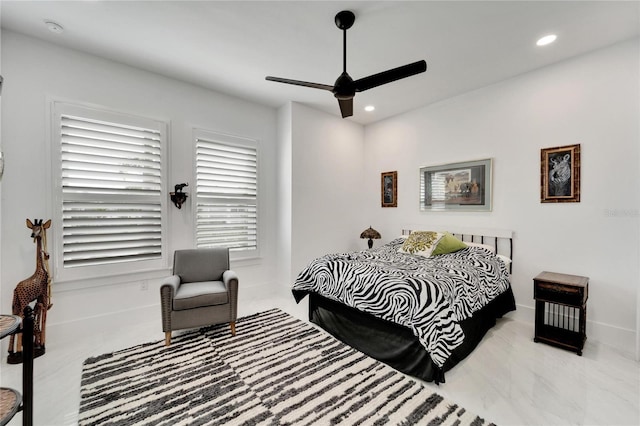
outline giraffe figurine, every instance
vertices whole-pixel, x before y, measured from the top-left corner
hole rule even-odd
[[[42,219],[36,219],[35,223],[27,218],[26,223],[28,228],[32,230],[31,236],[36,244],[36,269],[32,276],[20,282],[15,288],[12,306],[12,314],[22,316],[26,306],[35,301],[34,311],[35,315],[34,328],[34,356],[39,356],[45,353],[45,340],[46,314],[49,308],[50,283],[48,269],[48,254],[43,246],[43,239],[46,245],[46,230],[51,226],[51,219],[44,223]],[[14,352],[14,334],[10,338],[7,362],[11,364],[22,363],[22,335],[18,334]]]

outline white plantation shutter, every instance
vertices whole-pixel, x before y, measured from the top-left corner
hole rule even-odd
[[[196,195],[196,247],[229,247],[231,251],[257,251],[258,247],[257,233],[258,221],[257,199],[258,171],[258,157],[256,141],[230,136],[201,131],[196,131],[196,178],[197,182]]]
[[[59,139],[59,188],[58,201],[61,213],[59,221],[62,236],[58,239],[59,259],[56,263],[64,277],[64,271],[72,268],[110,265],[114,271],[122,272],[122,264],[150,261],[161,262],[163,255],[163,226],[164,208],[163,151],[166,127],[163,123],[148,119],[132,117],[64,104],[56,104],[54,115],[56,135]],[[147,268],[152,265],[144,264],[132,268]]]

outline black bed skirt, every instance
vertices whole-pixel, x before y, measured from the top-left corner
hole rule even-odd
[[[460,322],[465,338],[462,344],[456,347],[441,369],[434,363],[429,354],[409,328],[376,317],[314,293],[309,293],[309,320],[318,325],[343,342],[368,355],[402,372],[429,382],[445,383],[444,373],[457,364],[473,351],[489,329],[495,325],[496,319],[515,309],[515,302],[512,290],[510,288],[480,310],[471,317]],[[307,293],[294,291],[294,298],[299,302]]]

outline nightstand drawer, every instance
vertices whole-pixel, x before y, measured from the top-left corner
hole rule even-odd
[[[534,299],[563,304],[579,307],[585,304],[588,298],[588,277],[550,272],[544,271],[534,278]]]
[[[588,298],[587,287],[579,287],[556,283],[535,280],[534,293],[534,298],[538,300],[543,300],[575,306],[580,306],[584,304]]]

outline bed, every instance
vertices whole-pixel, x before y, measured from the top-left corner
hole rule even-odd
[[[405,373],[427,381],[445,383],[445,373],[471,353],[498,318],[515,309],[515,301],[509,280],[513,253],[512,232],[495,235],[453,234],[456,240],[463,241],[466,247],[442,254],[430,254],[405,252],[410,231],[403,231],[403,236],[373,249],[347,253],[328,254],[312,261],[299,274],[291,289],[297,302],[309,296],[309,319],[348,345]]]

